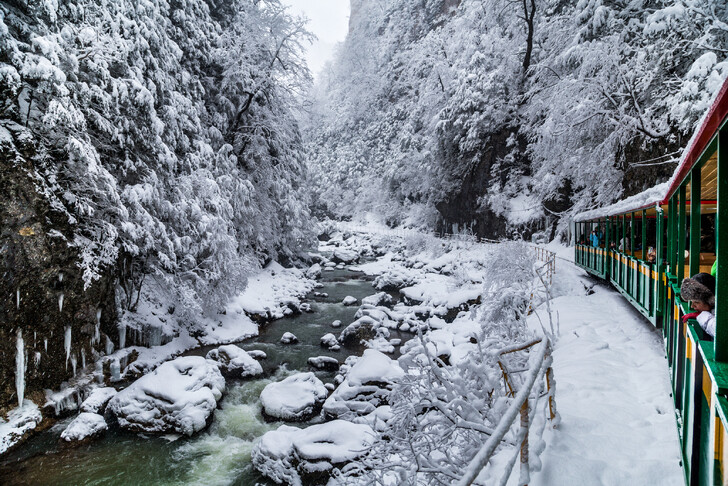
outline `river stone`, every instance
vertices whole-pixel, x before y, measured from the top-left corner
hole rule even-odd
[[[347,296],[342,300],[342,304],[346,306],[351,306],[355,305],[358,301],[359,300],[352,296]]]
[[[331,323],[331,325],[332,327],[337,328],[341,326],[342,324],[341,320],[336,320]]]
[[[289,332],[285,332],[282,337],[281,336],[280,342],[284,344],[293,344],[298,343],[298,339],[293,333]]]
[[[246,351],[235,345],[224,345],[207,353],[206,358],[216,362],[220,370],[224,376],[235,377],[247,377],[259,375],[263,373],[262,365],[246,352]]]
[[[377,407],[388,404],[389,395],[395,382],[403,376],[404,372],[396,360],[392,360],[384,354],[374,349],[367,349],[349,370],[343,381],[325,402],[323,406],[324,415],[328,418],[341,418],[350,419],[373,412]]]
[[[358,346],[361,342],[372,339],[376,336],[376,329],[381,326],[380,322],[368,316],[362,316],[354,322],[346,327],[341,333],[338,339],[341,344],[345,346]]]
[[[333,253],[332,261],[338,264],[342,263],[345,264],[349,264],[357,262],[359,259],[359,254],[354,251],[345,249],[337,248]]]
[[[225,387],[225,381],[215,362],[198,356],[179,357],[164,363],[152,372],[140,378],[119,393],[109,402],[108,409],[117,419],[122,428],[135,432],[167,433],[174,432],[189,436],[205,428],[209,422]]]
[[[264,360],[267,359],[267,355],[264,351],[260,350],[248,350],[247,352],[249,356],[258,361]]]
[[[328,333],[321,337],[321,346],[328,348],[329,350],[336,351],[340,350],[340,345],[336,338],[332,333]]]
[[[339,368],[339,363],[337,359],[332,357],[324,356],[320,356],[316,357],[309,357],[307,361],[309,365],[316,369],[330,371],[337,371]]]
[[[320,380],[311,372],[294,374],[279,382],[271,383],[265,387],[261,393],[260,398],[265,416],[286,421],[301,421],[306,420],[316,414],[320,409],[323,402],[328,395],[328,391]]]
[[[73,442],[78,442],[80,443],[88,441],[104,433],[108,428],[103,416],[95,413],[86,412],[82,412],[71,422],[61,434],[61,439],[68,443]]]
[[[362,304],[366,305],[370,305],[375,307],[382,306],[389,306],[393,304],[394,300],[391,295],[383,291],[376,294],[366,297],[362,299]]]
[[[260,473],[276,482],[293,486],[300,486],[304,484],[326,484],[329,478],[335,470],[365,455],[371,447],[376,437],[373,429],[368,424],[356,424],[340,420],[314,425],[304,429],[283,425],[276,430],[267,432],[256,444],[251,454],[253,465]]]

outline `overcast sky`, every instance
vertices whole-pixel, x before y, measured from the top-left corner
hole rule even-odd
[[[327,61],[331,58],[335,45],[345,39],[348,29],[348,23],[350,7],[349,0],[282,0],[284,4],[291,5],[293,13],[303,14],[310,19],[308,27],[319,39],[308,49],[307,58],[311,72],[316,77]]]

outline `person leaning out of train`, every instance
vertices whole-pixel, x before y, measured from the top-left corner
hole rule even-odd
[[[682,299],[690,301],[691,308],[696,311],[683,316],[683,323],[690,319],[696,319],[702,328],[711,338],[715,336],[716,321],[714,313],[715,303],[715,278],[711,275],[707,273],[699,273],[690,278],[685,278],[681,284],[680,293]]]
[[[599,247],[599,238],[595,230],[594,229],[591,233],[590,240],[591,246],[596,248]]]

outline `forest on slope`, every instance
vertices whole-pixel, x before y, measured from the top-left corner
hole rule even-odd
[[[14,395],[15,345],[22,349],[23,338],[46,343],[36,354],[36,361],[58,363],[57,369],[28,376],[29,386],[51,388],[72,375],[68,362],[124,345],[123,329],[115,329],[121,314],[132,313],[148,298],[176,319],[192,326],[203,311],[217,312],[246,285],[246,277],[272,259],[291,259],[313,236],[309,226],[308,197],[301,187],[306,173],[301,136],[296,119],[301,91],[310,84],[310,75],[302,56],[302,46],[310,37],[302,19],[294,18],[279,0],[74,0],[65,2],[12,0],[0,3],[0,270],[0,339],[2,350],[0,394],[5,402]]]
[[[607,204],[669,178],[697,121],[728,74],[728,6],[723,0],[353,0],[349,35],[315,89],[308,123],[315,213],[348,218],[374,211],[392,225],[405,224],[449,232],[470,231],[482,237],[525,236],[543,230],[547,239],[566,229],[569,214]]]

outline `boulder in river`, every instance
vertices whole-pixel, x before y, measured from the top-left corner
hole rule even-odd
[[[396,360],[391,359],[379,351],[372,349],[367,349],[351,368],[346,375],[343,381],[325,402],[323,408],[325,416],[329,418],[350,418],[371,413],[379,406],[388,404],[389,395],[393,385],[398,379],[404,376],[404,372]]]
[[[351,306],[355,305],[358,301],[359,300],[352,296],[347,296],[343,299],[342,304],[346,306]]]
[[[316,369],[330,371],[337,371],[339,368],[339,362],[336,358],[325,356],[319,356],[317,357],[309,357],[307,361],[309,365]]]
[[[358,262],[360,257],[358,253],[354,251],[340,248],[338,248],[333,252],[332,261],[338,264],[338,263],[349,264]]]
[[[262,391],[260,397],[264,415],[271,418],[289,421],[301,421],[306,420],[320,411],[321,406],[328,395],[328,391],[320,380],[311,372],[294,374],[279,382],[270,383]]]
[[[138,379],[111,399],[107,408],[117,419],[122,428],[135,432],[167,433],[174,432],[189,436],[205,428],[209,423],[225,388],[225,381],[215,362],[198,356],[179,357],[164,363],[152,372]]]
[[[362,298],[362,304],[366,305],[370,305],[375,307],[380,306],[389,306],[394,304],[394,300],[392,296],[386,292],[382,291],[370,296]]]
[[[224,376],[235,377],[237,378],[255,376],[262,374],[263,370],[259,362],[257,361],[244,350],[235,345],[225,345],[207,352],[206,358],[216,362],[220,370]]]
[[[280,342],[284,344],[293,344],[298,343],[298,339],[293,333],[289,332],[285,332],[282,337],[281,336]]]
[[[339,337],[339,342],[345,346],[357,346],[362,342],[374,338],[376,335],[376,329],[381,326],[380,322],[373,318],[368,316],[362,316],[354,322],[346,327],[341,333]]]
[[[300,486],[304,484],[325,484],[334,471],[366,454],[371,447],[376,437],[374,430],[368,424],[356,424],[341,420],[314,425],[304,429],[283,425],[274,431],[267,432],[256,444],[251,454],[253,465],[259,472],[276,482],[293,486]]]
[[[105,432],[108,428],[103,416],[96,413],[82,412],[71,422],[61,434],[61,439],[67,443],[76,443],[80,444],[89,441]]]
[[[247,352],[249,356],[258,361],[259,361],[267,359],[267,355],[264,351],[260,350],[249,350],[245,352]]]
[[[321,346],[325,347],[330,350],[335,351],[339,351],[340,347],[339,343],[335,336],[331,333],[328,333],[321,337],[320,343],[321,341]]]

